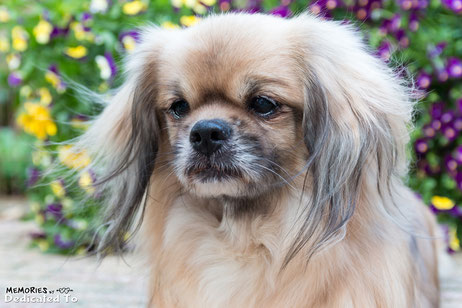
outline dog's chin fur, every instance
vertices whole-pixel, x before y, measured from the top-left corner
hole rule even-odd
[[[200,197],[211,198],[223,196],[238,197],[248,197],[248,193],[247,190],[239,180],[232,180],[227,180],[207,182],[195,181],[194,180],[192,184],[188,183],[184,187],[191,187],[190,192]]]
[[[153,307],[436,307],[439,302],[436,248],[436,224],[431,214],[402,182],[407,172],[406,146],[413,109],[412,89],[391,69],[368,51],[357,32],[350,26],[306,15],[285,19],[262,15],[228,14],[208,17],[196,26],[180,30],[168,30],[151,27],[144,29],[141,42],[126,63],[126,81],[116,92],[103,112],[75,146],[77,150],[83,148],[93,155],[92,170],[97,173],[99,194],[104,201],[107,230],[99,245],[100,252],[123,247],[123,236],[138,224],[137,214],[143,215],[142,236],[138,244],[148,256],[151,278],[149,303]],[[206,157],[196,153],[189,143],[189,135],[194,124],[203,119],[217,119],[227,122],[233,133],[222,149]],[[280,104],[274,114],[262,116],[250,109],[249,102],[256,96],[270,97]],[[191,109],[181,117],[172,116],[171,105],[179,99],[187,100]]]

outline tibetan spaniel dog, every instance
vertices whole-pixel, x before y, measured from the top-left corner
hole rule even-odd
[[[144,29],[135,51],[126,57],[124,83],[110,97],[105,108],[75,145],[76,151],[86,149],[93,157],[90,169],[96,173],[104,207],[106,230],[99,244],[100,252],[123,248],[127,234],[141,227],[139,245],[148,256],[150,277],[150,307],[432,307],[439,306],[439,287],[437,269],[436,224],[430,212],[403,183],[407,170],[407,144],[414,103],[412,87],[368,49],[357,31],[348,25],[304,14],[290,19],[243,13],[210,16],[191,28],[170,30],[151,26]]]

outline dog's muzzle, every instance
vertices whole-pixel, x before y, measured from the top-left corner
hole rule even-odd
[[[198,152],[208,157],[219,150],[226,143],[227,143],[232,134],[232,130],[228,123],[223,120],[219,119],[212,119],[210,120],[201,120],[196,123],[192,128],[190,134],[190,142],[193,149]]]

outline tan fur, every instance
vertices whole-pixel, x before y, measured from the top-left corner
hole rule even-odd
[[[406,172],[405,145],[409,138],[407,125],[412,115],[412,104],[402,87],[377,59],[371,57],[353,31],[340,25],[305,15],[289,20],[267,16],[242,14],[209,17],[194,27],[182,30],[147,29],[140,48],[128,61],[129,73],[127,87],[142,85],[139,91],[153,86],[157,97],[152,97],[152,104],[156,104],[160,126],[159,149],[155,169],[146,198],[147,202],[140,245],[148,256],[151,274],[150,307],[424,307],[439,307],[439,300],[434,219],[428,211],[402,183],[401,178]],[[338,140],[349,140],[353,148],[360,146],[364,130],[389,129],[396,152],[397,174],[391,175],[392,198],[378,190],[376,183],[387,183],[377,170],[380,163],[375,153],[370,153],[361,172],[358,201],[354,214],[345,227],[338,230],[335,237],[308,259],[314,240],[310,240],[283,269],[285,258],[303,222],[302,204],[310,198],[310,186],[314,179],[305,176],[304,166],[310,154],[303,140],[306,133],[302,127],[306,97],[312,94],[304,85],[320,82],[327,100],[329,114],[339,132]],[[200,184],[186,177],[177,176],[173,167],[173,143],[187,142],[190,128],[198,119],[223,119],[258,137],[264,154],[277,149],[284,172],[279,176],[290,183],[254,197],[261,209],[236,216],[224,200],[216,197],[222,194],[240,195],[254,179],[250,176],[228,183]],[[276,99],[282,104],[280,115],[266,121],[257,119],[246,109],[245,98],[249,79],[259,79],[261,93]],[[175,85],[192,107],[190,114],[180,121],[172,119],[167,110],[176,98]],[[109,106],[104,117],[110,123],[118,122],[117,131],[123,131],[125,102],[113,100],[114,107]],[[315,234],[328,222],[321,216]],[[94,131],[107,129],[101,119]],[[125,136],[111,138],[123,145]],[[381,121],[387,121],[385,126],[375,125]]]

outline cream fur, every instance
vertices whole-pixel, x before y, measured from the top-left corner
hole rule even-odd
[[[409,90],[386,65],[370,55],[356,32],[349,27],[306,15],[287,20],[261,15],[236,14],[211,16],[192,28],[181,30],[146,29],[140,47],[127,61],[127,81],[81,141],[81,145],[94,153],[96,163],[93,167],[102,169],[121,154],[131,134],[130,110],[137,85],[157,87],[153,101],[159,113],[167,109],[173,98],[170,88],[175,81],[180,81],[193,109],[180,125],[159,114],[159,147],[154,171],[147,191],[142,235],[139,245],[147,255],[151,274],[150,307],[439,307],[439,292],[434,219],[429,212],[402,183],[407,167],[405,148],[413,105]],[[256,196],[263,210],[236,216],[230,204],[219,195],[243,196],[251,181],[265,181],[257,174],[248,173],[241,182],[214,182],[209,185],[191,182],[182,175],[183,166],[189,161],[188,131],[196,120],[216,117],[237,118],[236,127],[246,123],[246,129],[265,139],[262,152],[281,147],[283,170],[292,176],[279,175],[287,184]],[[336,143],[340,160],[324,168],[326,173],[344,168],[354,174],[354,164],[364,156],[366,160],[360,171],[356,209],[349,221],[308,258],[316,240],[328,223],[326,215],[320,215],[315,222],[302,206],[312,197],[310,189],[317,180],[309,174],[304,182],[306,158],[312,155],[302,140],[307,135],[295,110],[306,110],[315,94],[303,85],[316,83],[321,85],[320,95],[325,97]],[[284,101],[283,118],[258,123],[238,105],[243,96],[242,80],[251,74],[265,77],[271,83],[264,91]],[[283,269],[284,260],[306,218],[313,229],[313,236]],[[137,180],[130,164],[123,176],[113,183],[115,199],[119,190]],[[230,102],[225,104],[215,97],[202,106],[202,93],[211,88],[221,90]],[[338,187],[350,180],[349,173],[338,173]],[[181,151],[175,162],[172,144],[182,144]],[[252,162],[253,157],[242,155],[242,164]],[[367,143],[372,153],[365,153],[360,147]],[[393,173],[383,175],[379,170],[393,169]],[[311,113],[303,113],[304,121]],[[394,155],[386,153],[392,147]]]

